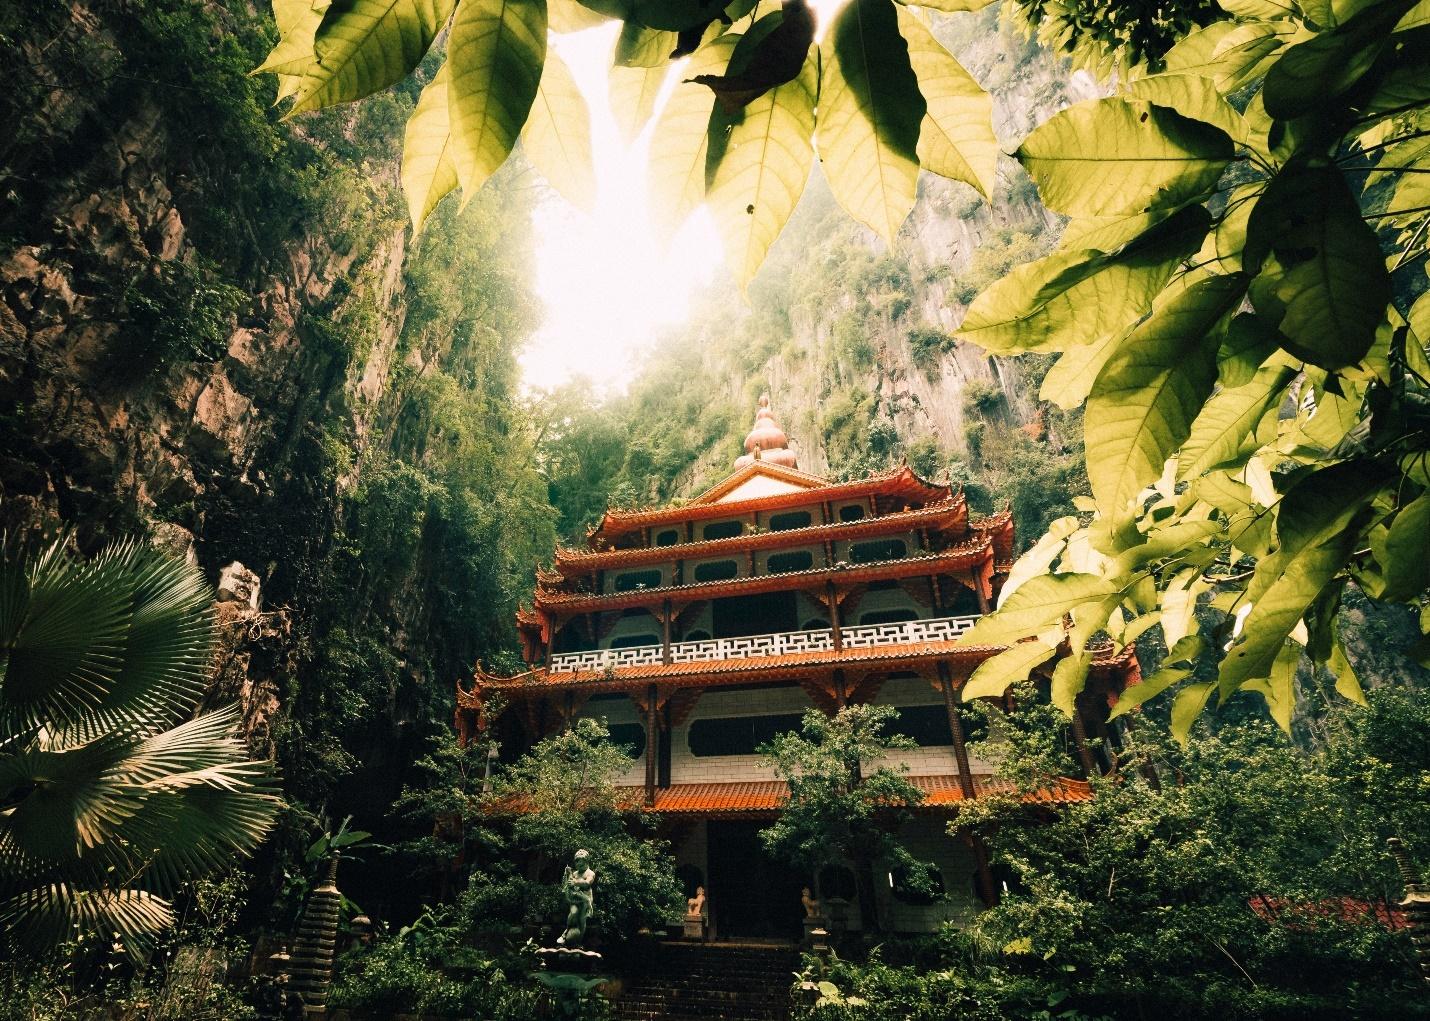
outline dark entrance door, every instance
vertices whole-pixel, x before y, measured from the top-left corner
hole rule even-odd
[[[713,601],[712,618],[714,638],[731,638],[791,631],[798,629],[796,593],[787,591],[718,599]]]
[[[760,823],[710,821],[708,825],[709,894],[716,934],[721,940],[742,938],[796,940],[802,938],[801,888],[810,882],[793,869],[771,860],[764,851],[758,835]]]

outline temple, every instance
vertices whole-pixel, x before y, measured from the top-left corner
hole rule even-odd
[[[999,884],[976,841],[948,836],[960,803],[988,789],[993,767],[969,753],[969,724],[960,715],[958,690],[977,666],[1002,648],[961,646],[957,640],[994,603],[1014,557],[1013,521],[1008,510],[972,521],[962,493],[921,478],[906,465],[854,481],[836,482],[800,470],[796,455],[764,398],[732,474],[688,503],[649,510],[608,510],[580,549],[556,549],[553,570],[538,570],[534,604],[516,615],[527,672],[503,678],[477,669],[472,687],[458,689],[457,726],[463,741],[488,724],[482,706],[498,692],[510,707],[495,723],[503,748],[518,750],[583,716],[605,718],[615,740],[635,750],[628,775],[632,799],[660,817],[687,886],[706,888],[715,938],[766,938],[798,935],[801,887],[812,886],[820,897],[852,900],[852,877],[838,867],[808,878],[765,858],[758,828],[777,813],[788,791],[761,762],[756,749],[779,732],[795,729],[810,706],[831,713],[849,702],[883,703],[899,709],[898,729],[918,745],[902,755],[909,777],[926,795],[900,839],[937,868],[943,895],[918,897],[891,874],[879,884],[878,921],[889,931],[923,931],[970,914],[997,897]],[[1087,773],[1102,768],[1085,736],[1107,736],[1107,706],[1136,674],[1135,658],[1108,652],[1097,657],[1069,733]],[[1042,796],[1053,802],[1088,797],[1085,779],[1059,777]],[[849,928],[862,925],[855,903]]]

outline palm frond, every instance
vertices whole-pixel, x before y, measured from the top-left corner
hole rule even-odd
[[[138,958],[151,947],[156,935],[173,924],[173,911],[168,901],[148,891],[130,888],[112,889],[78,887],[63,883],[51,883],[27,889],[0,903],[0,933],[8,945],[19,947],[52,946],[82,933],[100,933],[117,937],[129,955]]]

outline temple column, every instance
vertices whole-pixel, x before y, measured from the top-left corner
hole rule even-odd
[[[646,720],[645,777],[645,806],[653,807],[655,800],[659,735],[657,699],[657,687],[652,683],[647,689]]]
[[[964,798],[970,800],[976,797],[966,746],[965,738],[955,700],[951,676],[947,663],[940,661],[938,665],[938,672],[953,743],[960,787]],[[998,903],[998,891],[991,872],[986,845],[978,834],[965,831],[965,835],[974,854],[976,875],[980,898],[990,907]]]
[[[672,603],[670,599],[666,599],[663,604],[662,619],[662,663],[667,664],[671,663],[672,626]]]
[[[829,610],[834,651],[839,652],[843,650],[840,616],[840,603],[835,588],[834,583],[831,581],[826,583],[826,602]]]
[[[1087,777],[1091,778],[1099,772],[1088,747],[1086,729],[1081,713],[1075,705],[1071,725],[1074,738],[1080,761]]]

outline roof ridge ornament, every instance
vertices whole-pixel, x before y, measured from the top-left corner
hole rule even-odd
[[[739,469],[758,461],[798,470],[797,458],[788,438],[776,421],[770,408],[770,399],[767,392],[760,396],[753,427],[744,442],[745,453],[735,460],[734,468]]]

